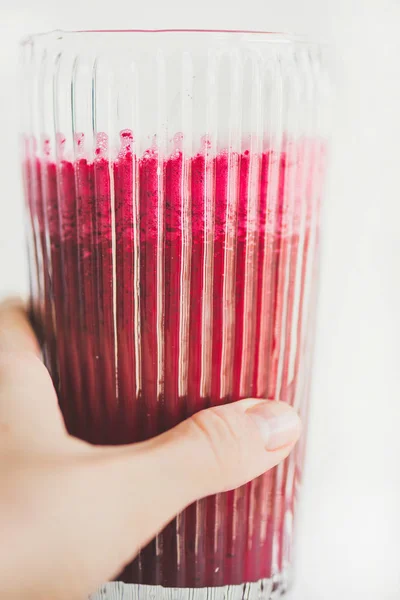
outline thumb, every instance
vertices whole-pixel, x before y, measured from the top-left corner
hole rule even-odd
[[[107,449],[114,457],[110,463],[115,477],[117,464],[124,482],[113,487],[119,495],[120,516],[124,515],[128,522],[127,531],[135,531],[136,550],[143,546],[179,512],[192,502],[208,495],[233,489],[255,478],[279,463],[288,455],[299,437],[301,429],[300,419],[294,409],[285,403],[255,399],[247,399],[230,404],[212,408],[199,412],[173,429],[149,441],[117,449]]]
[[[301,426],[299,416],[287,403],[254,399],[248,399],[201,411],[168,432],[148,442],[148,447],[144,450],[156,470],[159,482],[159,469],[162,464],[165,478],[175,482],[174,488],[179,490],[179,496],[185,497],[185,501],[192,501],[201,497],[235,488],[253,479],[276,465],[287,456],[300,435]]]

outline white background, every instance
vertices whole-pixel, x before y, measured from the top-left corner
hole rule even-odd
[[[23,237],[23,219],[17,145],[16,61],[18,40],[23,34],[57,28],[206,28],[284,30],[313,34],[333,41],[340,56],[333,167],[326,207],[321,290],[311,422],[298,551],[297,578],[292,600],[394,600],[400,598],[400,367],[399,340],[400,330],[400,0],[147,0],[113,0],[1,0],[0,7],[0,178],[1,200],[0,223],[0,295],[26,290],[26,270]]]

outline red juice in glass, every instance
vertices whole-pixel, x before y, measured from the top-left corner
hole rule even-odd
[[[278,399],[291,403],[305,416],[307,407],[318,249],[319,206],[326,147],[319,114],[321,61],[316,49],[270,34],[180,32],[172,42],[169,32],[149,33],[131,32],[108,34],[87,32],[80,59],[73,59],[69,39],[35,39],[35,45],[49,45],[42,67],[28,63],[27,70],[42,69],[40,78],[31,77],[37,95],[32,112],[40,114],[25,131],[24,178],[30,225],[29,247],[32,315],[42,344],[44,357],[54,381],[69,432],[94,444],[123,444],[147,439],[170,428],[201,409],[247,397]],[[119,583],[106,584],[98,598],[123,598],[125,592],[161,597],[174,587],[188,599],[194,588],[215,588],[216,598],[225,598],[228,589],[239,598],[270,598],[285,591],[291,577],[293,520],[304,451],[302,444],[283,464],[241,488],[198,501],[175,518],[117,578]],[[100,66],[94,54],[99,43],[104,43],[111,59]],[[229,59],[229,79],[222,60],[224,52]],[[148,61],[154,59],[155,72],[149,74]],[[94,77],[90,78],[83,67],[92,66]]]

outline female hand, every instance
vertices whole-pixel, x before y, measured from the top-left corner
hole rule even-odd
[[[9,301],[0,308],[0,597],[9,600],[81,600],[103,583],[117,575],[139,550],[179,512],[192,502],[208,495],[238,487],[276,465],[289,454],[300,434],[300,420],[293,409],[282,403],[250,399],[202,411],[168,432],[146,442],[116,447],[95,447],[70,436],[66,431],[50,376],[41,361],[38,345],[21,304]]]

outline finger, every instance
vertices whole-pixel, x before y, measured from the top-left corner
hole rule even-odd
[[[235,488],[253,479],[281,462],[289,453],[298,439],[301,429],[300,419],[294,409],[285,403],[248,399],[231,404],[205,410],[198,413],[172,430],[148,442],[109,451],[114,455],[111,465],[113,472],[114,490],[118,498],[113,500],[115,506],[120,506],[120,517],[126,520],[125,528],[130,546],[125,547],[127,552],[133,553],[131,533],[135,531],[136,550],[143,546],[176,514],[193,501],[205,496]]]
[[[65,432],[63,420],[58,405],[56,394],[49,373],[39,358],[40,350],[33,331],[30,325],[22,302],[18,300],[8,300],[0,304],[0,442],[5,443],[12,441],[19,444],[23,442],[27,444],[35,440],[45,443],[49,437],[56,437]]]
[[[300,435],[301,427],[300,418],[294,409],[286,403],[252,399],[246,399],[238,402],[201,411],[172,430],[148,442],[150,458],[156,463],[163,458],[168,468],[167,479],[171,473],[188,496],[188,500],[237,487],[256,477],[274,466],[287,456]]]
[[[20,299],[9,299],[0,303],[0,352],[30,352],[39,356],[40,351],[38,343],[27,316],[24,304]]]

